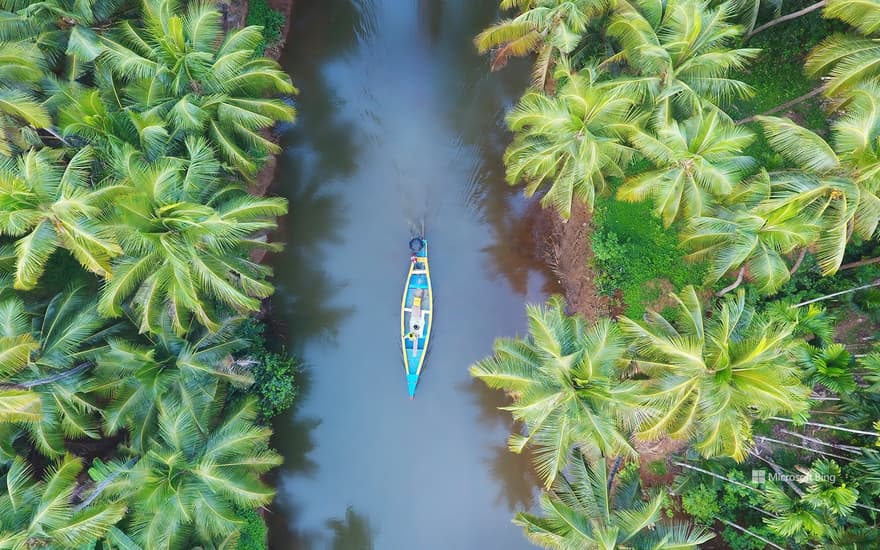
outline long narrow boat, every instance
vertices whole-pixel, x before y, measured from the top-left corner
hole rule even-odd
[[[410,400],[414,397],[421,370],[424,364],[433,320],[433,297],[427,251],[427,241],[419,236],[409,241],[412,253],[401,306],[401,342]]]

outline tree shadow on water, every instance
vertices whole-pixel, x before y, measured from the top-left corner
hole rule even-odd
[[[474,402],[478,404],[479,415],[478,419],[486,430],[503,428],[508,430],[511,425],[510,413],[498,409],[511,403],[503,391],[490,388],[477,379],[470,378],[457,388],[472,395]]]
[[[297,528],[298,520],[300,514],[300,495],[290,495],[286,489],[286,480],[300,476],[311,477],[317,473],[319,465],[308,456],[316,447],[313,432],[320,424],[320,419],[304,417],[299,414],[300,405],[308,396],[311,386],[311,376],[308,369],[302,369],[297,378],[297,398],[292,408],[276,417],[273,423],[274,434],[271,443],[274,448],[284,456],[284,464],[267,474],[267,481],[278,490],[277,498],[265,515],[269,530],[270,549],[310,550],[315,547],[316,534]]]
[[[540,483],[531,461],[531,453],[527,450],[520,454],[512,453],[506,444],[494,447],[489,461],[491,474],[498,481],[499,490],[495,500],[496,503],[504,503],[511,512],[528,511],[533,507]]]
[[[332,298],[345,283],[337,280],[321,266],[322,246],[341,238],[338,228],[341,224],[342,216],[337,198],[321,192],[319,185],[313,182],[300,187],[294,177],[283,190],[289,201],[289,214],[279,225],[277,240],[288,240],[285,250],[271,259],[274,270],[277,289],[272,301],[273,306],[272,319],[276,333],[286,336],[285,341],[294,352],[300,353],[307,342],[317,337],[332,339],[337,333],[339,324],[353,309],[333,304]]]
[[[357,512],[350,506],[346,510],[344,519],[335,519],[328,520],[326,525],[330,530],[332,538],[329,548],[333,550],[373,550],[374,529],[366,516]]]
[[[505,435],[505,441],[491,448],[490,455],[486,461],[491,475],[497,482],[498,491],[495,503],[505,503],[510,512],[529,510],[534,505],[536,492],[540,484],[531,462],[531,453],[527,450],[520,454],[512,453],[508,448]],[[511,403],[502,391],[489,388],[481,381],[473,379],[462,385],[461,389],[471,394],[479,406],[479,420],[486,430],[502,429],[508,432],[519,430],[519,426],[513,422],[509,412],[498,409]]]

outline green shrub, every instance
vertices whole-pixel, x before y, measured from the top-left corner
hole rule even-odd
[[[712,525],[720,510],[716,490],[701,483],[700,485],[685,492],[682,496],[682,506],[685,512],[701,524]]]
[[[765,504],[760,493],[743,486],[706,476],[686,475],[676,481],[683,487],[681,501],[683,511],[692,517],[695,522],[711,527],[718,526],[720,537],[731,548],[742,550],[757,550],[765,547],[765,543],[753,537],[735,529],[716,524],[716,519],[723,519],[744,527],[756,534],[786,548],[786,541],[770,531],[764,523],[764,516],[759,510],[764,508]],[[701,464],[702,467],[714,471],[719,475],[746,485],[751,484],[751,469],[762,465],[744,463],[724,469],[718,460]]]
[[[239,329],[239,336],[251,343],[245,353],[256,362],[250,373],[254,376],[254,384],[247,391],[257,396],[257,407],[260,421],[266,423],[292,405],[297,393],[295,378],[300,366],[299,360],[284,352],[278,353],[267,350],[264,334],[266,325],[254,319],[248,319]]]
[[[290,407],[293,403],[297,393],[293,378],[300,364],[292,357],[272,352],[267,352],[258,359],[259,363],[253,370],[256,392],[258,396],[258,411],[261,419],[267,421]]]
[[[731,550],[765,550],[766,544],[754,537],[731,527],[727,526],[721,531],[721,536],[728,545]],[[770,534],[768,529],[759,527],[751,526],[749,530],[762,536]],[[767,531],[766,533],[761,533],[762,530]]]
[[[237,510],[237,516],[246,522],[240,530],[240,537],[237,546],[237,550],[268,550],[267,542],[267,535],[268,531],[266,523],[260,515],[254,510]]]
[[[281,31],[284,25],[285,21],[284,15],[280,12],[269,7],[267,0],[251,0],[246,21],[247,25],[255,25],[263,27],[263,40],[258,46],[256,51],[262,55],[268,45],[272,45],[281,39]]]

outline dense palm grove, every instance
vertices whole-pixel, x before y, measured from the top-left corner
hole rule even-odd
[[[508,179],[568,220],[578,209],[592,211],[602,201],[596,224],[608,223],[613,200],[644,204],[645,218],[625,222],[672,234],[681,257],[706,275],[657,303],[627,303],[624,311],[641,313],[589,320],[569,312],[560,297],[528,308],[529,330],[525,337],[497,340],[494,355],[471,367],[473,376],[510,394],[509,410],[522,429],[510,437],[511,452],[529,452],[545,488],[539,514],[521,512],[515,520],[533,542],[547,548],[690,548],[705,544],[721,548],[879,548],[880,478],[880,352],[853,342],[835,342],[854,328],[835,330],[836,318],[876,308],[875,242],[880,218],[880,54],[877,44],[880,3],[833,0],[812,5],[736,1],[676,0],[503,0],[500,7],[513,13],[476,36],[476,48],[491,55],[492,69],[501,69],[513,56],[534,56],[533,84],[506,119],[514,135],[505,157]],[[794,64],[801,75],[780,86],[784,91],[812,78],[814,90],[781,106],[771,105],[735,121],[760,92],[748,83]],[[608,267],[634,273],[641,257],[620,257],[624,245],[598,231],[594,241],[599,281]],[[765,56],[755,44],[777,30],[792,42],[784,58]],[[802,52],[797,25],[822,31]],[[856,267],[869,279],[852,298],[858,280],[842,274]],[[828,303],[817,289],[836,290],[847,298]],[[650,242],[641,249],[648,258],[654,253]]]
[[[251,387],[269,361],[278,369],[279,358],[264,350],[259,329],[249,317],[272,292],[269,269],[257,261],[262,251],[275,249],[266,236],[287,208],[284,200],[253,195],[247,189],[267,156],[278,150],[264,131],[279,121],[292,121],[295,111],[279,97],[295,91],[287,75],[261,53],[265,41],[259,26],[224,31],[222,14],[212,2],[100,0],[1,0],[0,7],[0,338],[0,502],[0,548],[245,548],[241,530],[260,518],[252,511],[270,502],[274,493],[260,478],[281,460],[268,446],[267,419],[284,403]]]

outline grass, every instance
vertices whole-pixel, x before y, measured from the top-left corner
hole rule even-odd
[[[665,459],[658,459],[648,463],[647,468],[650,473],[657,476],[664,476],[668,473],[668,469]]]
[[[601,293],[612,295],[620,289],[627,317],[639,318],[648,306],[661,297],[661,285],[657,283],[663,279],[668,280],[676,291],[690,284],[697,286],[702,285],[706,273],[704,264],[696,264],[685,261],[684,254],[679,247],[678,227],[664,228],[660,220],[654,216],[648,202],[632,203],[617,201],[613,197],[598,200],[594,215],[595,230],[592,239],[595,266],[597,270],[597,285]]]
[[[761,53],[747,68],[735,77],[750,85],[756,91],[753,97],[730,106],[726,109],[733,119],[740,119],[763,113],[810,92],[820,85],[819,79],[808,78],[804,71],[804,65],[807,55],[823,38],[844,27],[841,23],[822,18],[820,10],[791,21],[780,24],[754,36],[746,46],[760,49]],[[821,97],[813,97],[795,105],[783,112],[775,112],[773,116],[789,116],[799,123],[823,135],[827,133],[827,118],[822,108]],[[757,123],[749,123],[750,127],[758,137],[745,153],[756,158],[761,165],[770,170],[782,167],[782,159],[770,149]],[[812,1],[799,0],[784,4],[786,14],[808,6]]]

